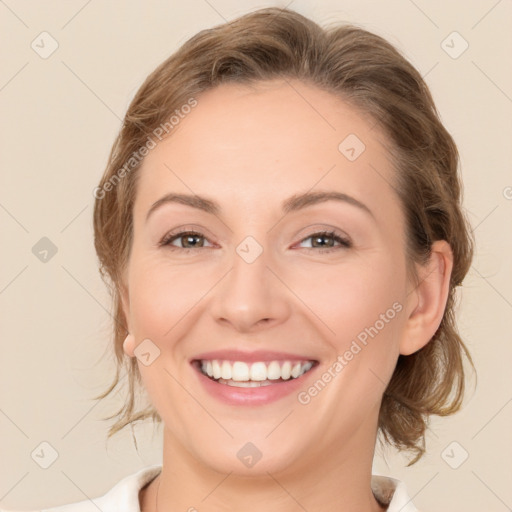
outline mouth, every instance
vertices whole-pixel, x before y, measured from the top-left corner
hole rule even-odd
[[[286,360],[256,361],[251,363],[243,361],[239,361],[215,359],[197,359],[192,361],[192,364],[198,371],[211,380],[220,384],[234,387],[245,388],[250,388],[266,386],[287,382],[294,380],[299,379],[317,365],[319,361],[313,360]]]

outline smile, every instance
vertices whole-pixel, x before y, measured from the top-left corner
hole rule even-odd
[[[201,373],[220,384],[236,387],[243,387],[245,388],[266,386],[299,378],[310,370],[315,365],[315,361],[309,360],[300,361],[276,360],[267,362],[259,361],[251,363],[247,363],[243,361],[236,361],[218,360],[197,360],[196,364]]]

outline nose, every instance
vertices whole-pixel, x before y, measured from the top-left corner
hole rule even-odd
[[[214,298],[210,304],[213,317],[215,322],[230,326],[240,332],[250,332],[277,325],[285,321],[289,317],[291,306],[291,293],[282,280],[267,256],[265,249],[255,260],[250,263],[246,261],[236,252],[232,260],[232,267],[215,289]]]

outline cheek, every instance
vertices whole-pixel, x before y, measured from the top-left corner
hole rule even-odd
[[[173,296],[170,290],[166,290],[165,297],[163,291],[166,287],[162,285],[161,280],[155,279],[151,272],[145,271],[139,275],[132,281],[130,290],[131,296],[131,312],[133,324],[138,338],[143,337],[145,338],[156,339],[160,338],[166,331],[172,327],[173,319],[170,315],[172,310]]]
[[[145,337],[159,339],[169,338],[170,334],[181,322],[186,323],[186,317],[201,300],[212,285],[211,269],[203,268],[197,266],[192,269],[186,265],[179,265],[167,262],[158,257],[143,257],[132,259],[130,281],[130,301],[132,320],[139,337]]]
[[[395,367],[399,352],[400,334],[404,325],[403,291],[405,287],[405,272],[400,256],[392,257],[390,252],[383,251],[366,258],[355,258],[348,264],[305,273],[306,278],[301,281],[299,294],[307,299],[307,305],[324,324],[327,360],[324,371],[331,373],[324,377],[333,382],[331,391],[333,399],[343,405],[342,410],[358,410],[358,403],[377,404]]]
[[[294,278],[290,274],[289,279],[295,279],[294,290],[310,309],[324,324],[329,338],[334,339],[334,344],[341,350],[348,340],[352,339],[379,320],[381,315],[392,309],[387,316],[395,317],[397,306],[393,311],[393,304],[402,300],[405,283],[405,273],[399,258],[394,259],[383,251],[371,255],[371,257],[352,257],[338,265],[318,265],[300,273],[300,279]]]
[[[176,432],[182,427],[175,414],[169,416],[169,404],[180,402],[185,407],[192,407],[179,384],[183,379],[183,373],[188,367],[180,364],[186,357],[181,351],[182,345],[178,341],[186,336],[191,327],[189,319],[193,309],[205,292],[197,283],[204,282],[205,288],[209,279],[203,275],[204,281],[184,266],[170,265],[154,257],[143,256],[132,258],[129,275],[131,319],[137,344],[149,338],[158,348],[160,354],[151,364],[147,366],[138,361],[138,366],[144,385],[153,404],[164,419],[166,425]]]

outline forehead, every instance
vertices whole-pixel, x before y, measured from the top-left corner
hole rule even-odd
[[[369,117],[332,94],[296,80],[275,80],[251,85],[225,84],[205,92],[197,97],[197,105],[181,118],[168,137],[156,145],[145,158],[140,171],[135,209],[146,210],[163,194],[173,191],[216,197],[237,209],[255,207],[279,202],[295,193],[305,192],[314,188],[340,190],[374,206],[375,213],[390,213],[389,208],[396,207],[397,198],[391,185],[394,173],[386,151],[387,141]]]

